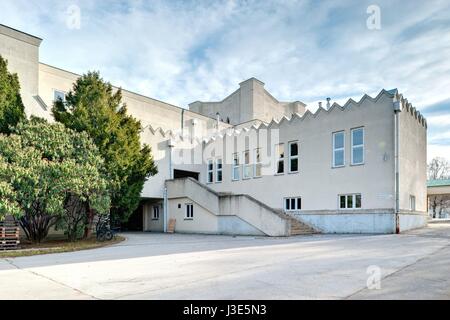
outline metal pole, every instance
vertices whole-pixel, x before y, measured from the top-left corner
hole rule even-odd
[[[395,132],[395,216],[396,230],[396,234],[400,234],[399,215],[399,161],[399,110],[395,110],[394,112],[395,116],[395,122],[394,126]],[[396,102],[399,103],[401,102]]]
[[[167,233],[168,227],[167,229],[168,221],[168,196],[167,187],[165,187],[164,190],[164,205],[163,203],[164,209],[163,211],[164,215],[164,233]]]

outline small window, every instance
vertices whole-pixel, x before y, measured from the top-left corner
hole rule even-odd
[[[244,166],[243,179],[250,179],[251,177],[251,173],[252,167],[250,163],[250,151],[244,151],[243,155],[244,161]]]
[[[212,159],[211,159],[207,161],[207,183],[213,183],[214,181],[214,163]]]
[[[339,198],[339,208],[342,209],[358,209],[362,208],[362,199],[361,194],[350,194],[348,195],[340,195]]]
[[[292,173],[298,172],[299,168],[298,161],[299,161],[298,156],[299,158],[299,149],[298,142],[290,142],[289,145],[289,172]]]
[[[343,131],[339,132],[333,133],[333,167],[340,167],[345,166],[345,133]]]
[[[410,195],[410,210],[412,211],[416,211],[416,197],[412,195]]]
[[[61,100],[63,102],[67,101],[66,100],[66,93],[64,91],[54,90],[54,100],[55,102],[59,100]]]
[[[189,219],[189,220],[193,219],[194,215],[193,206],[193,204],[186,204],[186,212],[185,219]]]
[[[276,154],[276,174],[284,174],[284,161],[285,155],[284,144],[282,143],[277,145],[276,146],[275,150]]]
[[[223,178],[223,162],[220,158],[216,160],[216,182],[222,182]]]
[[[236,181],[240,179],[240,167],[239,156],[236,152],[234,155],[233,153],[233,163],[232,176],[232,180]]]
[[[362,128],[352,129],[351,134],[352,155],[351,157],[352,165],[359,165],[364,164],[364,128]]]
[[[261,154],[261,150],[262,149],[259,148],[255,149],[255,161],[254,172],[254,176],[255,178],[263,176],[262,175],[262,169]]]
[[[153,206],[153,215],[152,219],[155,220],[159,220],[160,216],[160,207],[158,206]]]
[[[301,197],[296,197],[292,198],[285,198],[285,211],[296,211],[301,210],[302,206],[302,204]]]

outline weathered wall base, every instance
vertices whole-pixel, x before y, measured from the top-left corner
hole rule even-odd
[[[324,233],[357,234],[384,234],[395,233],[395,217],[394,213],[387,212],[367,213],[331,213],[306,213],[308,214],[298,213],[294,214],[293,217],[314,227]]]
[[[333,211],[327,212],[322,211],[317,213],[311,212],[306,213],[300,212],[292,214],[293,217],[318,229],[323,233],[356,234],[392,234],[396,232],[396,220],[394,212],[391,210],[382,211],[384,210],[365,210],[362,212],[337,212]],[[399,220],[400,232],[427,226],[428,217],[424,214],[414,213],[400,213]]]
[[[400,232],[404,232],[405,231],[419,228],[426,227],[428,223],[428,217],[426,213],[420,214],[422,213],[402,213],[400,214],[399,215],[399,220]]]

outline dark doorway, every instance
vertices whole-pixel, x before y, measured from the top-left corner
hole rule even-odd
[[[122,223],[121,228],[124,231],[143,231],[143,211],[144,209],[142,201],[139,206],[135,212],[131,215],[129,219],[126,223]]]
[[[189,177],[193,178],[198,181],[199,179],[199,173],[197,172],[186,171],[180,170],[174,170],[174,179],[177,179]]]

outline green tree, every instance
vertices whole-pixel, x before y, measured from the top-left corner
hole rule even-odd
[[[60,124],[48,124],[45,120],[33,119],[25,123],[20,123],[10,136],[0,135],[0,218],[10,215],[15,216],[19,221],[29,240],[40,243],[48,234],[49,229],[56,224],[63,226],[70,240],[76,240],[87,221],[87,213],[91,209],[100,215],[108,213],[110,205],[109,185],[105,176],[106,170],[104,166],[104,161],[95,145],[86,133],[78,133],[67,128]]]
[[[7,61],[3,59],[0,54],[0,133],[10,134],[10,127],[14,127],[16,125],[22,120],[26,118],[25,113],[25,109],[20,94],[20,83],[17,74],[12,74],[8,72]]]
[[[80,132],[86,131],[98,147],[105,161],[110,180],[113,185],[111,196],[112,205],[111,212],[114,220],[126,221],[139,204],[141,191],[148,177],[157,173],[150,147],[146,145],[142,146],[140,141],[141,123],[127,113],[126,105],[121,102],[122,98],[121,90],[114,91],[110,83],[104,82],[99,73],[90,72],[78,79],[73,88],[66,96],[66,101],[56,101],[52,111],[56,121],[61,122],[67,127]]]

